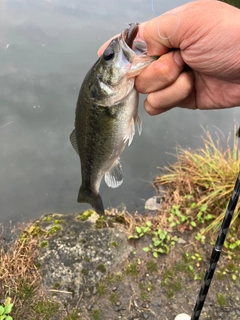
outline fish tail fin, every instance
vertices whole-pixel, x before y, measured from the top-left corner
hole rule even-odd
[[[99,195],[101,194],[95,194],[92,192],[86,192],[81,186],[80,188],[77,201],[80,203],[89,203],[93,208],[96,212],[98,214],[102,216],[103,214],[104,216],[104,208],[101,196]]]

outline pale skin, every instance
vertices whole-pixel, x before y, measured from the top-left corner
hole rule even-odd
[[[149,55],[157,55],[162,56],[150,65],[136,78],[135,87],[140,93],[147,93],[147,97],[144,103],[145,110],[151,115],[156,115],[169,110],[176,106],[191,109],[216,109],[229,108],[240,105],[240,10],[225,3],[213,0],[201,0],[187,4],[170,11],[165,14],[147,22],[140,24],[138,36],[146,42]],[[98,50],[98,55],[102,54],[109,41]]]

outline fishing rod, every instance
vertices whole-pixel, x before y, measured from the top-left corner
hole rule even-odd
[[[226,211],[222,224],[220,228],[218,236],[210,258],[209,266],[206,272],[194,309],[191,317],[185,314],[181,314],[176,317],[175,320],[198,320],[200,316],[205,301],[207,296],[208,292],[215,270],[217,266],[217,263],[220,257],[222,249],[229,227],[237,204],[240,193],[240,173],[239,173],[235,184],[233,192]]]

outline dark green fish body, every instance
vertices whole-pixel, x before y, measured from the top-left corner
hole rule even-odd
[[[79,155],[81,161],[82,183],[78,196],[78,202],[86,202],[92,205],[96,212],[101,215],[105,214],[101,197],[99,191],[101,181],[104,175],[106,184],[110,187],[117,188],[123,181],[122,169],[119,158],[127,143],[130,145],[135,132],[135,125],[136,123],[140,134],[141,132],[141,121],[138,115],[138,94],[134,87],[134,77],[139,74],[141,70],[151,63],[153,59],[144,54],[137,56],[135,52],[127,45],[127,29],[119,37],[111,41],[103,54],[89,71],[84,80],[81,87],[77,103],[75,122],[75,128],[70,137],[73,146]]]

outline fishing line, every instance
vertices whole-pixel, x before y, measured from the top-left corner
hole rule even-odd
[[[151,7],[153,12],[156,16],[160,15],[156,13],[154,6],[154,0],[151,0]]]
[[[160,38],[164,40],[168,40],[175,34],[178,29],[180,22],[180,18],[178,15],[174,14],[165,14],[161,16],[160,16],[158,24],[158,34]],[[163,25],[167,23],[171,23],[173,30],[171,34],[167,36],[161,35],[161,25]]]
[[[180,17],[176,14],[167,13],[162,15],[156,11],[154,3],[154,0],[151,0],[151,7],[152,11],[155,16],[155,17],[159,17],[158,22],[158,33],[159,37],[163,40],[168,40],[175,34],[178,29],[180,22]],[[168,24],[166,23],[170,23],[171,24],[171,28],[173,29],[170,35],[166,36],[166,35],[161,34],[161,29],[162,31],[161,25]]]

